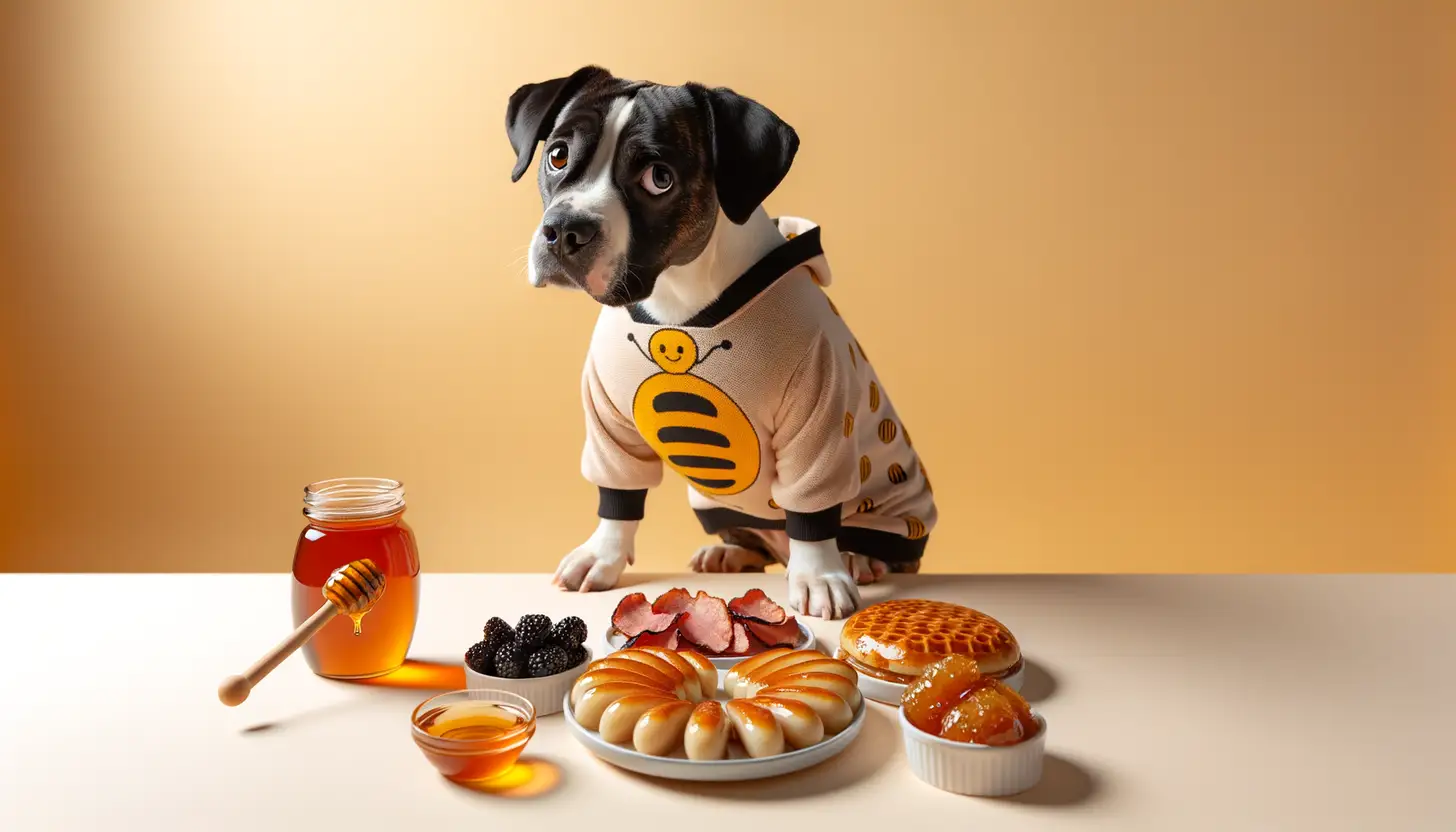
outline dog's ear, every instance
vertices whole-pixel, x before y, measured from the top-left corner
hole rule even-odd
[[[595,78],[611,75],[607,70],[596,66],[585,66],[569,76],[522,86],[510,97],[506,115],[506,128],[511,145],[518,158],[512,173],[512,182],[518,181],[530,166],[537,144],[548,136],[561,110],[581,87]]]
[[[735,224],[743,224],[783,180],[790,168],[799,145],[798,135],[791,127],[766,107],[727,88],[707,88],[697,84],[687,84],[707,117],[708,131],[712,141],[713,170],[719,202],[724,214]]]

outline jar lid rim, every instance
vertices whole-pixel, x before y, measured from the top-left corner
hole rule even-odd
[[[405,505],[403,484],[394,479],[353,477],[323,480],[311,483],[304,490],[304,514],[311,518],[326,520],[356,520],[382,517],[400,511]]]

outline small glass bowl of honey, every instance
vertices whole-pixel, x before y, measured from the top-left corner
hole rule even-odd
[[[454,691],[436,696],[421,703],[411,715],[413,739],[430,762],[446,779],[465,784],[491,780],[509,772],[536,731],[536,716],[534,708],[528,699],[506,691],[479,689]]]

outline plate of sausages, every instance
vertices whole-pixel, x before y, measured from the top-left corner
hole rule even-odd
[[[844,662],[813,650],[773,648],[742,660],[730,670],[719,670],[707,656],[692,650],[648,646],[623,649],[591,663],[562,702],[568,728],[582,745],[604,761],[639,774],[688,781],[741,781],[773,777],[808,768],[838,755],[857,738],[863,726],[866,705],[858,690],[856,672]]]

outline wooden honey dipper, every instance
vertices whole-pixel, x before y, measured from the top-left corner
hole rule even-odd
[[[384,593],[386,578],[371,559],[361,559],[336,569],[327,580],[322,591],[327,602],[287,638],[267,653],[242,675],[226,678],[218,689],[219,699],[227,706],[236,706],[246,700],[252,688],[289,656],[313,637],[338,614],[348,614],[354,619],[356,636],[359,632],[359,619],[369,611]]]

